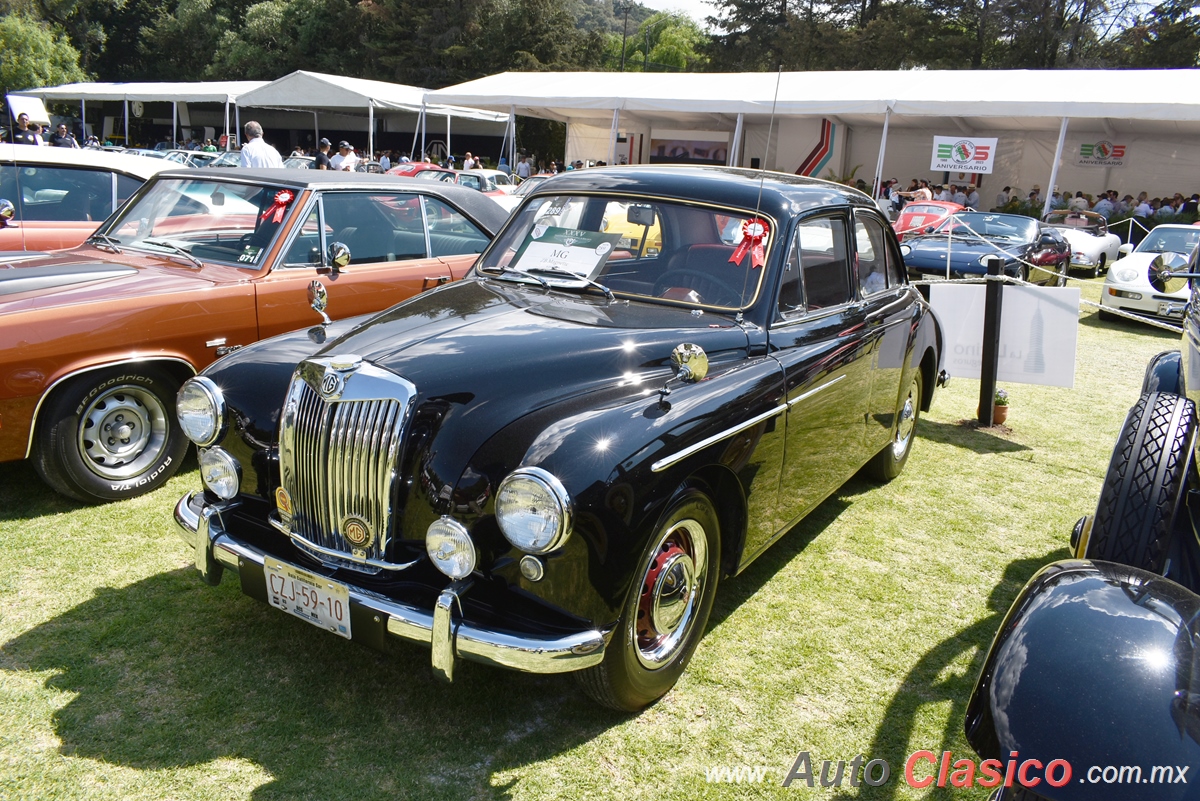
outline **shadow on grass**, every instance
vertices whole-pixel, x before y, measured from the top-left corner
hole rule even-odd
[[[215,590],[201,583],[192,569],[179,569],[115,589],[103,588],[91,599],[0,646],[0,668],[10,671],[50,671],[47,687],[69,694],[70,701],[53,713],[53,726],[64,754],[151,771],[235,758],[258,765],[273,778],[253,791],[254,799],[505,798],[521,781],[519,775],[501,786],[494,774],[555,757],[625,719],[585,701],[567,677],[533,676],[459,662],[454,685],[443,685],[431,677],[429,650],[404,646],[387,655],[335,637],[241,595],[235,575]]]
[[[1152,338],[1178,342],[1180,334],[1148,324],[1143,324],[1127,318],[1119,317],[1111,321],[1107,320],[1101,321],[1098,313],[1080,315],[1079,325],[1105,330],[1118,330],[1128,333],[1144,334]],[[1181,321],[1163,321],[1173,325],[1181,325]]]
[[[919,437],[932,441],[964,448],[980,454],[991,453],[1008,453],[1031,450],[1026,446],[1006,439],[988,431],[968,424],[944,423],[922,419],[918,421],[917,433]]]
[[[962,749],[965,709],[992,640],[1011,604],[1021,589],[1038,569],[1053,561],[1070,557],[1068,550],[1064,547],[1041,557],[1013,561],[1007,567],[1000,581],[992,590],[988,603],[992,613],[933,646],[910,671],[889,703],[869,751],[867,759],[882,758],[891,766],[892,779],[879,789],[870,788],[859,797],[874,799],[893,799],[903,782],[904,764],[912,750],[928,750],[940,755],[945,750]],[[951,708],[941,742],[909,742],[923,706],[950,703]],[[931,787],[925,799],[949,799],[962,790]],[[969,666],[960,671],[962,654],[971,654]],[[919,775],[927,775],[928,771],[920,770]],[[971,753],[955,755],[970,757]]]

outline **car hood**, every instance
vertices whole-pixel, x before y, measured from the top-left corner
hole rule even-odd
[[[1190,296],[1191,290],[1186,284],[1175,293],[1161,293],[1154,290],[1149,280],[1148,273],[1150,266],[1164,256],[1176,256],[1178,262],[1177,269],[1183,269],[1186,264],[1186,257],[1176,254],[1166,254],[1146,252],[1140,253],[1134,252],[1113,263],[1105,277],[1105,284],[1131,289],[1142,292],[1152,292],[1157,296],[1178,298],[1186,301]],[[1130,281],[1130,273],[1134,274]]]
[[[1003,244],[975,239],[965,239],[953,238],[949,249],[952,268],[962,271],[967,270],[978,272],[984,271],[977,261],[982,257],[989,255],[1004,255],[1010,259],[1019,256],[1030,246],[1026,243],[1007,243]],[[906,237],[904,244],[912,249],[904,258],[906,265],[912,267],[945,269],[947,246],[947,238],[943,236],[924,236],[913,238]]]
[[[1078,229],[1066,228],[1058,228],[1059,233],[1066,239],[1073,249],[1091,249],[1100,247],[1106,244],[1107,237],[1095,235]]]
[[[211,265],[198,268],[179,257],[153,255],[126,250],[115,255],[86,245],[72,250],[16,261],[0,261],[0,310],[13,311],[185,291],[209,287],[218,283],[235,283],[247,280],[254,274],[236,268]]]

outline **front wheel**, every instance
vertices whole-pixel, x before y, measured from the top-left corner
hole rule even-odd
[[[718,583],[720,556],[720,529],[713,502],[701,489],[691,488],[680,494],[666,512],[638,563],[623,614],[601,664],[574,674],[585,693],[603,706],[633,712],[647,707],[670,691],[686,667],[705,630]]]
[[[1102,488],[1096,513],[1084,557],[1116,562],[1160,574],[1164,571],[1177,517],[1187,485],[1187,475],[1196,428],[1195,405],[1187,398],[1171,393],[1155,393],[1142,396],[1129,412],[1118,438]]]
[[[892,441],[872,459],[868,466],[868,472],[871,477],[882,482],[890,481],[901,473],[911,452],[915,436],[916,425],[919,418],[923,388],[923,379],[920,368],[913,369],[906,391],[900,398]]]
[[[45,482],[60,493],[85,502],[106,502],[139,496],[160,487],[177,471],[189,445],[176,422],[175,401],[180,384],[172,375],[158,368],[134,365],[92,372],[72,380],[57,390],[39,421],[34,466]]]

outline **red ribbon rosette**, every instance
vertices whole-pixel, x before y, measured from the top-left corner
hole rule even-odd
[[[763,267],[765,261],[763,241],[769,232],[769,225],[765,220],[756,217],[744,221],[742,225],[742,240],[728,261],[740,266],[748,252],[751,258],[751,269]]]
[[[293,193],[288,190],[280,190],[275,196],[272,205],[265,210],[261,216],[262,221],[266,221],[269,216],[274,215],[271,222],[276,223],[280,223],[289,204],[293,201],[294,197]]]

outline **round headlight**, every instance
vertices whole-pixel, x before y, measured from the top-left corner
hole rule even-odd
[[[238,463],[229,453],[220,448],[201,449],[199,459],[202,481],[205,487],[224,500],[230,500],[238,494],[240,480],[239,476],[240,470]]]
[[[215,442],[222,433],[225,414],[225,406],[223,396],[216,384],[206,377],[199,376],[187,380],[180,389],[177,398],[177,416],[182,430],[186,437],[201,447],[205,447]]]
[[[428,527],[426,535],[426,549],[431,560],[438,569],[452,579],[462,579],[471,574],[476,564],[476,552],[472,541],[466,529],[459,523],[451,518],[443,516]]]
[[[912,247],[906,244],[902,244],[900,248],[902,256],[907,256],[911,255],[912,251]]]
[[[1130,267],[1115,271],[1114,277],[1119,281],[1123,283],[1132,283],[1137,281],[1141,273],[1136,269]]]
[[[530,553],[545,553],[560,547],[572,530],[572,506],[570,498],[565,489],[555,476],[539,468],[521,468],[505,478],[498,489],[496,501],[496,517],[502,533],[513,546]]]

